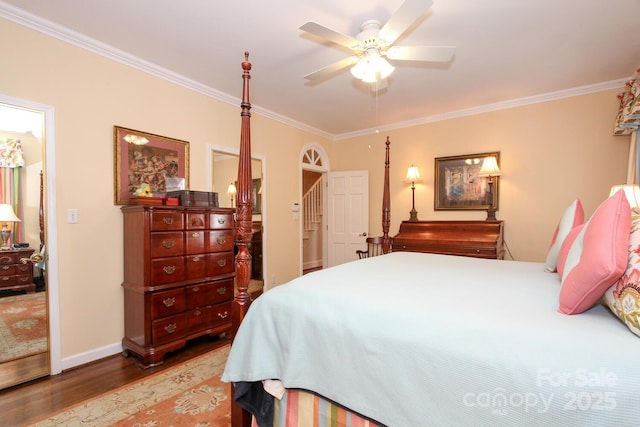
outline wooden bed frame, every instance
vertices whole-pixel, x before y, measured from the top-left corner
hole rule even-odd
[[[232,336],[233,338],[248,310],[251,303],[251,297],[248,291],[252,267],[252,263],[250,247],[252,238],[252,202],[251,198],[252,190],[250,112],[251,107],[250,98],[250,71],[252,66],[248,59],[250,52],[244,52],[245,59],[242,63],[243,72],[242,76],[243,82],[241,104],[241,128],[236,203],[236,245],[238,249],[235,259],[236,283],[235,295],[232,304]],[[391,239],[389,235],[390,219],[389,162],[390,141],[388,136],[385,143],[385,166],[382,210],[383,252],[388,253],[391,249]],[[237,404],[232,400],[231,411],[233,427],[251,427],[252,415]],[[232,385],[232,395],[234,390]]]

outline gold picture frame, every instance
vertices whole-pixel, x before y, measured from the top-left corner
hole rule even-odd
[[[499,166],[500,160],[500,152],[482,153],[435,158],[435,179],[434,210],[487,210],[489,206],[488,195],[488,177],[478,177],[484,158],[494,156]],[[494,207],[498,210],[499,192],[499,177],[492,177],[493,181]]]
[[[114,201],[116,205],[125,205],[129,203],[135,192],[143,183],[147,184],[154,197],[163,197],[168,191],[183,190],[189,190],[189,142],[118,126],[114,126]]]

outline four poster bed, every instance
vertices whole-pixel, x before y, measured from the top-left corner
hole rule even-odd
[[[600,288],[614,284],[625,270],[632,213],[625,199],[617,195],[606,200],[589,222],[579,227],[576,206],[564,213],[546,263],[507,261],[432,254],[390,251],[389,139],[386,143],[383,209],[383,227],[386,254],[311,273],[266,292],[252,304],[247,290],[250,274],[251,207],[249,61],[244,54],[241,139],[237,201],[237,288],[233,307],[234,339],[223,378],[234,385],[236,403],[232,404],[232,426],[249,426],[252,414],[260,425],[316,425],[318,417],[340,425],[438,426],[445,425],[637,425],[640,414],[640,338],[604,306],[596,303],[601,297],[590,288],[581,295],[577,288],[592,278]],[[622,271],[618,261],[606,278],[600,277],[603,263],[589,251],[596,225],[605,230],[596,237],[608,264],[621,249],[625,252]],[[577,261],[573,242],[580,240],[589,258],[586,268]],[[615,210],[615,227],[600,217]],[[306,404],[316,421],[311,422],[303,408]],[[590,265],[598,265],[598,271],[581,272]],[[567,231],[568,218],[577,226]]]

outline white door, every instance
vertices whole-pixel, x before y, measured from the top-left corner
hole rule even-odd
[[[365,241],[368,231],[369,200],[368,195],[368,171],[348,171],[344,172],[328,172],[328,254],[328,267],[334,266],[357,259],[356,251],[365,247]]]

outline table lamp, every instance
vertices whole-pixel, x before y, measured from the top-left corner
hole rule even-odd
[[[489,156],[485,157],[480,171],[478,175],[480,177],[488,177],[488,203],[487,216],[486,220],[496,220],[495,195],[494,197],[493,186],[494,182],[492,178],[502,175],[495,156]]]
[[[8,243],[8,240],[11,235],[11,229],[8,223],[11,222],[22,222],[15,214],[10,204],[0,204],[0,224],[1,222],[0,236],[2,239],[2,245],[0,246],[0,250],[9,250],[11,249]]]

